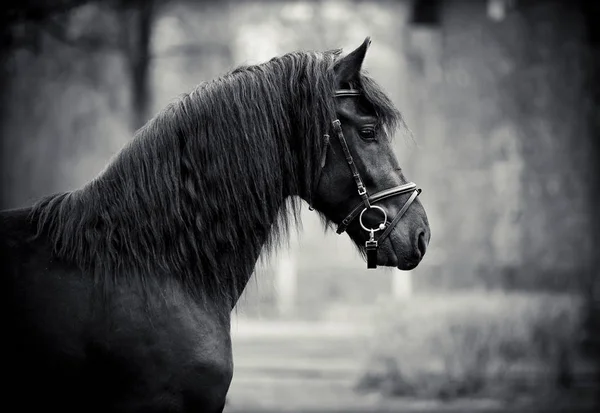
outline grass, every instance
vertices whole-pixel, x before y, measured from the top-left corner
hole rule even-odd
[[[360,391],[381,393],[388,396],[431,397],[445,400],[468,397],[483,397],[506,398],[558,396],[574,388],[575,377],[585,365],[580,354],[582,302],[576,297],[569,295],[518,293],[474,293],[420,296],[387,305],[379,314],[378,334],[371,347],[369,357],[357,386]]]

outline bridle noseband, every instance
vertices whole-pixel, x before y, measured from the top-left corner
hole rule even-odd
[[[337,136],[345,156],[346,161],[354,178],[361,200],[339,224],[336,232],[341,235],[355,218],[359,218],[360,227],[369,233],[369,239],[365,244],[367,255],[367,268],[377,268],[377,251],[379,243],[386,239],[421,191],[416,184],[411,182],[384,190],[369,196],[368,192],[354,161],[342,131],[341,122],[337,119],[332,122],[334,132]],[[392,220],[388,223],[386,210],[374,204],[388,198],[410,193],[410,197]],[[383,219],[376,229],[365,225],[363,221],[363,214],[370,209],[376,209],[382,214]],[[325,165],[330,139],[329,135],[324,135],[324,145],[321,157],[320,166],[314,188],[318,187],[323,169]],[[349,89],[335,90],[334,97],[352,97],[361,95],[360,91]],[[375,232],[383,231],[379,237],[375,240]],[[314,210],[311,199],[309,209]]]

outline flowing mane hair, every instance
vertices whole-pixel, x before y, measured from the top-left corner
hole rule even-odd
[[[200,84],[190,93],[181,96],[150,120],[114,158],[100,175],[80,189],[49,196],[35,204],[31,216],[38,229],[37,235],[49,240],[55,257],[96,273],[104,280],[134,274],[143,279],[149,275],[177,277],[192,289],[225,300],[236,300],[254,266],[257,252],[270,249],[286,236],[290,224],[289,215],[298,223],[301,198],[293,196],[289,202],[281,202],[294,194],[309,199],[317,174],[324,135],[330,131],[331,123],[336,117],[333,94],[336,86],[334,65],[340,54],[340,49],[326,52],[293,52],[258,65],[240,67],[218,79]],[[384,127],[393,128],[401,117],[390,100],[368,76],[363,75],[353,87],[360,88],[377,113]],[[264,223],[265,227],[249,225],[256,222]]]

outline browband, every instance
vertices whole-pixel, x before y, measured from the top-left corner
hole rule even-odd
[[[341,90],[336,90],[334,93],[334,97],[349,96],[356,96],[361,95],[361,92],[357,90],[349,89],[339,89]]]

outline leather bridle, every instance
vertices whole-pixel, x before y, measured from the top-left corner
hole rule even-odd
[[[350,223],[358,217],[361,228],[369,233],[369,239],[365,244],[367,256],[367,268],[377,268],[377,251],[379,243],[386,239],[414,201],[421,192],[415,183],[411,182],[384,190],[370,196],[354,161],[343,133],[340,120],[336,119],[332,123],[334,132],[339,140],[347,162],[356,184],[361,200],[339,224],[336,233],[341,234],[345,232]],[[373,204],[388,198],[411,193],[409,198],[393,219],[389,223],[386,211],[381,207]],[[376,209],[382,213],[383,219],[376,229],[365,225],[363,221],[363,214],[370,209]],[[330,135],[324,135],[324,145],[321,157],[320,166],[314,188],[318,187],[327,156],[330,143]],[[349,89],[335,90],[334,97],[353,97],[361,95],[360,91]],[[383,231],[379,237],[375,240],[375,232]],[[314,209],[310,200],[310,210]]]

